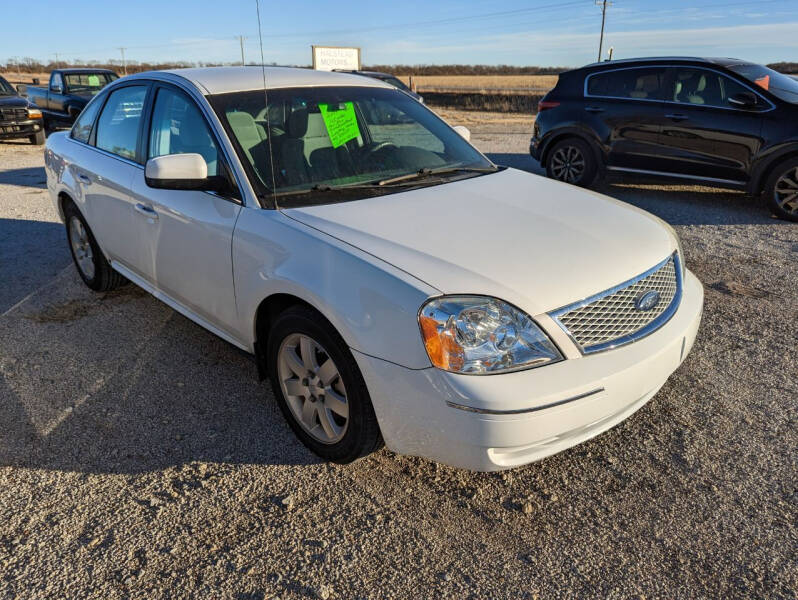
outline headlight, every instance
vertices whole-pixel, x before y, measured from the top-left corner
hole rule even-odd
[[[28,108],[27,110],[28,118],[31,119],[38,119],[42,118],[42,111],[36,108]]]
[[[492,374],[534,367],[562,360],[562,356],[554,345],[529,316],[505,302],[494,298],[475,296],[445,296],[430,300],[422,308],[419,314],[419,323],[427,352],[432,363],[436,367],[451,372],[469,374]]]

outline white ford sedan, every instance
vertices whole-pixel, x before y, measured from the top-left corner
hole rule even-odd
[[[384,444],[396,452],[419,455],[468,469],[493,470],[525,464],[579,443],[615,425],[647,403],[692,348],[702,312],[703,286],[685,267],[675,232],[656,217],[598,194],[494,164],[467,142],[468,130],[451,128],[423,105],[385,83],[351,75],[284,68],[197,68],[140,74],[114,81],[90,102],[70,131],[49,136],[45,155],[49,192],[66,226],[69,245],[80,277],[95,291],[109,290],[130,280],[218,336],[254,355],[260,375],[269,377],[282,412],[300,440],[323,459],[348,463]]]

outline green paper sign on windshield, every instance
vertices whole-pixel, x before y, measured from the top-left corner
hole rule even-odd
[[[99,76],[95,75],[89,75],[88,78],[88,82],[89,86],[96,87],[98,87],[100,84]]]
[[[360,135],[355,112],[353,102],[347,102],[338,104],[318,104],[333,148],[337,148]]]

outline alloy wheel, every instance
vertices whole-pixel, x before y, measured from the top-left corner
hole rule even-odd
[[[280,387],[284,397],[297,423],[313,438],[325,444],[333,444],[341,440],[346,433],[349,421],[349,406],[345,387],[337,367],[333,360],[323,346],[309,336],[297,333],[287,336],[280,345],[277,364]]]
[[[76,264],[84,276],[89,280],[94,279],[95,269],[93,254],[87,230],[79,218],[72,216],[70,220],[69,231],[69,240],[75,259]]]
[[[774,199],[777,206],[782,210],[789,214],[798,215],[798,166],[789,169],[776,182],[774,193]]]
[[[558,149],[552,157],[552,171],[556,179],[570,183],[576,183],[580,181],[585,171],[585,160],[579,148],[569,145]]]

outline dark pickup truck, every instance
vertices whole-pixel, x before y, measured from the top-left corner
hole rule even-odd
[[[60,125],[71,125],[92,97],[108,84],[118,78],[117,74],[112,71],[103,69],[92,69],[70,68],[51,71],[48,89],[30,86],[26,88],[28,99],[40,109],[44,115],[45,125],[49,127]]]
[[[0,76],[0,139],[27,138],[34,144],[41,145],[45,143],[45,135],[41,111],[19,95],[17,91],[7,80]]]

